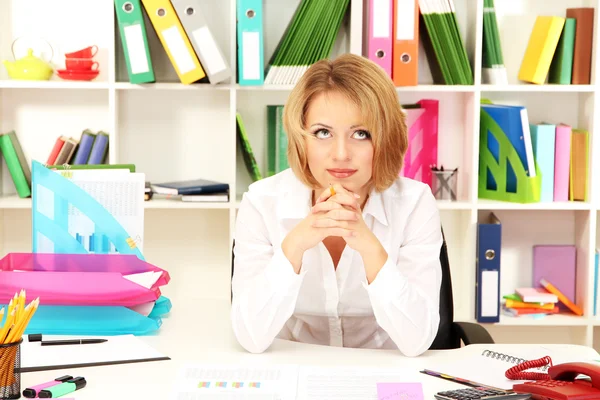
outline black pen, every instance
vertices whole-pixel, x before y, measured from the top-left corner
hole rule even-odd
[[[70,345],[89,344],[93,344],[102,343],[107,341],[107,339],[70,339],[68,340],[62,340],[46,341],[42,341],[41,344],[42,346],[59,345]]]

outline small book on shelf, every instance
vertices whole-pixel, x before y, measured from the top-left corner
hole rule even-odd
[[[152,184],[153,193],[167,195],[195,195],[227,192],[230,184],[203,179],[195,179],[193,180],[185,180],[168,182],[162,183]]]

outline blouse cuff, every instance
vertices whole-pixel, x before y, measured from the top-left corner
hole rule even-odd
[[[291,294],[294,290],[298,290],[306,272],[302,268],[299,274],[296,274],[292,265],[281,249],[276,249],[274,255],[265,271],[266,278],[270,285],[272,290],[278,294],[283,295]]]
[[[408,280],[398,271],[398,268],[395,263],[388,258],[388,259],[380,270],[371,284],[363,283],[370,296],[375,296],[385,303],[389,302],[396,298],[403,290]]]

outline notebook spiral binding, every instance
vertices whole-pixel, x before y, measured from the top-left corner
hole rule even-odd
[[[521,358],[515,357],[510,355],[492,351],[490,350],[484,350],[481,355],[487,357],[517,365],[525,362],[529,360]],[[539,367],[539,369],[546,371],[549,366],[545,365],[546,366]]]

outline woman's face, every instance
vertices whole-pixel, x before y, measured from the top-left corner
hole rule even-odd
[[[338,183],[348,190],[359,194],[365,200],[366,192],[366,186],[372,176],[373,146],[370,134],[363,124],[361,113],[357,106],[343,95],[337,92],[321,93],[313,99],[309,105],[306,117],[307,128],[312,137],[307,140],[307,154],[310,171],[323,189],[332,184]]]

